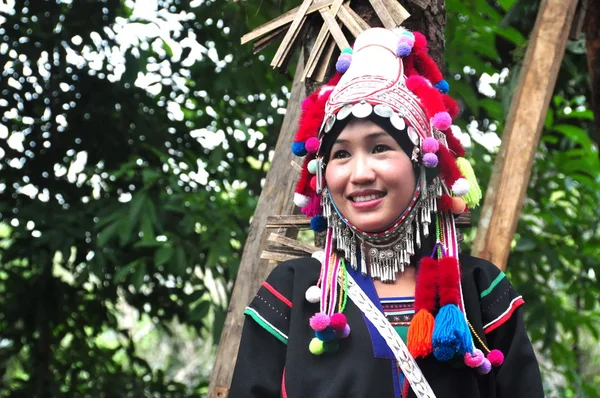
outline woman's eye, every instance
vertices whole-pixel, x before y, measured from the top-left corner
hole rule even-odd
[[[350,156],[349,152],[345,150],[339,150],[334,152],[333,157],[335,159],[342,159],[346,158]]]
[[[384,152],[389,150],[390,148],[389,146],[382,144],[378,144],[380,145],[376,145],[373,149],[373,153],[379,153]]]

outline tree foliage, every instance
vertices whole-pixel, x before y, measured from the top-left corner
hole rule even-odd
[[[217,342],[248,227],[286,104],[290,75],[274,72],[268,64],[274,48],[259,56],[238,42],[241,35],[284,12],[298,2],[259,2],[160,0],[155,7],[134,6],[134,1],[102,0],[25,0],[5,8],[0,19],[0,396],[201,396],[207,376],[197,369],[182,371],[190,357],[171,355],[158,361],[159,342],[169,341],[180,350],[198,349],[197,367],[211,364],[209,350],[199,348]],[[596,397],[598,363],[592,349],[600,339],[598,322],[600,283],[599,172],[598,151],[590,138],[592,115],[588,108],[589,88],[582,42],[570,42],[547,118],[509,265],[510,277],[526,299],[529,331],[541,355],[549,396]],[[521,0],[447,0],[446,59],[453,94],[464,106],[460,124],[471,144],[472,159],[483,187],[487,186],[494,158],[495,134],[502,131],[538,3]],[[133,323],[158,331],[156,336],[143,344],[124,314],[132,313]]]

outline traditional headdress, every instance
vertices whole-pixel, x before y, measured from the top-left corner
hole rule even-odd
[[[466,364],[483,372],[489,371],[490,361],[497,365],[502,363],[496,350],[486,358],[475,348],[466,317],[462,296],[458,257],[458,244],[454,217],[477,205],[482,196],[460,141],[453,134],[451,125],[459,110],[457,103],[447,94],[449,86],[428,53],[427,42],[422,34],[398,28],[393,31],[374,27],[357,36],[353,49],[343,50],[336,64],[337,73],[330,81],[307,98],[302,105],[302,112],[292,150],[295,155],[305,157],[293,200],[311,220],[311,227],[317,232],[327,231],[325,250],[315,255],[322,263],[320,281],[306,292],[307,300],[320,304],[320,311],[309,321],[316,334],[309,348],[316,354],[337,348],[336,338],[345,338],[351,331],[342,313],[345,302],[343,285],[346,260],[354,269],[386,282],[394,281],[397,272],[402,272],[430,232],[435,230],[435,245],[431,254],[420,259],[415,296],[415,316],[409,328],[408,347],[414,357],[423,357],[432,353],[438,360],[448,360],[458,355],[464,356]],[[331,199],[322,175],[324,167],[322,148],[323,139],[339,122],[351,117],[365,118],[373,115],[388,120],[397,131],[406,134],[415,147],[410,155],[418,170],[417,183],[412,201],[396,221],[385,230],[374,232],[361,231],[340,213]]]

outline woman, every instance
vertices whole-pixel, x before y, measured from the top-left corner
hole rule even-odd
[[[454,217],[478,203],[481,195],[461,145],[449,127],[459,108],[447,94],[448,85],[428,55],[424,36],[401,29],[394,31],[376,28],[365,31],[356,40],[353,50],[344,50],[336,65],[339,74],[303,103],[303,111],[292,152],[305,158],[294,201],[310,219],[313,230],[327,232],[325,251],[313,254],[313,258],[290,261],[276,267],[245,311],[247,316],[230,393],[232,398],[257,397],[361,398],[366,397],[543,397],[538,365],[523,324],[520,305],[524,303],[501,271],[486,261],[459,254]]]

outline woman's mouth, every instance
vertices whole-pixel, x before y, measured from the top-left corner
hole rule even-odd
[[[383,199],[387,194],[380,192],[378,193],[370,193],[365,195],[359,194],[361,195],[350,196],[350,201],[353,208],[360,209],[368,209],[372,208],[376,206],[383,201]]]

